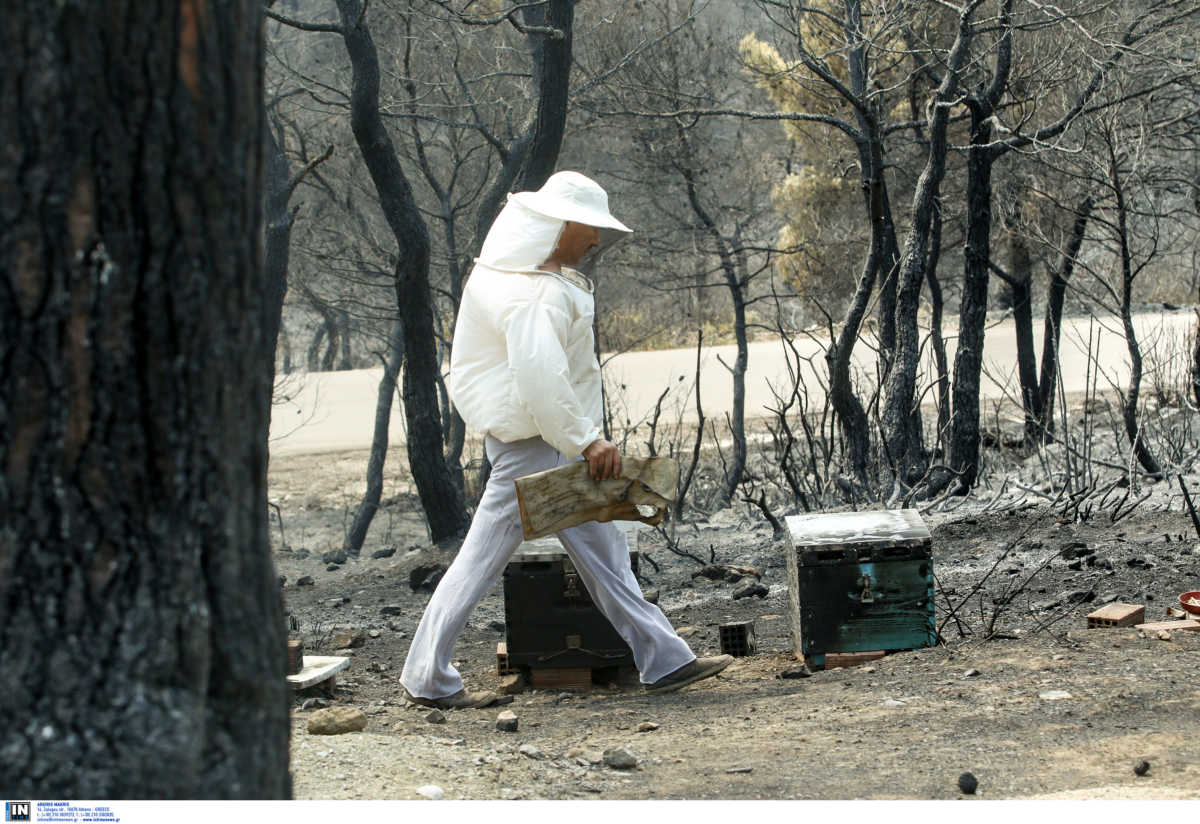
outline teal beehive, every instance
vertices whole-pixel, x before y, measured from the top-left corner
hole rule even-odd
[[[894,651],[932,646],[936,641],[931,534],[915,509],[799,515],[787,518],[789,595],[794,654],[813,667],[823,667],[826,654],[881,650]]]

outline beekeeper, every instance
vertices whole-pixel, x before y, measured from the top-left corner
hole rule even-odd
[[[609,213],[607,193],[595,182],[576,171],[553,174],[539,191],[513,193],[490,229],[463,293],[453,343],[449,392],[468,427],[483,434],[492,472],[463,545],[433,594],[415,634],[400,680],[411,702],[442,708],[485,707],[499,698],[492,691],[467,691],[451,660],[452,650],[474,606],[496,583],[523,536],[514,480],[583,457],[594,480],[618,476],[622,467],[617,447],[603,437],[601,378],[593,347],[593,283],[576,268],[586,256],[632,231]],[[730,656],[697,659],[657,607],[645,601],[632,571],[624,535],[611,523],[588,522],[557,534],[592,599],[630,647],[646,690],[665,693],[718,673],[733,660]]]

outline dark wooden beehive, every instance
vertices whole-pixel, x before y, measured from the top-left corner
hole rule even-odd
[[[503,574],[507,657],[509,668],[591,668],[630,667],[634,664],[631,650],[594,603],[569,558],[552,537],[528,543],[512,557]],[[630,562],[635,575],[638,569],[638,552],[630,551]]]

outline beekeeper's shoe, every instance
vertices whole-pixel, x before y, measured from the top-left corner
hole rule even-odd
[[[672,692],[695,682],[714,676],[726,668],[734,659],[729,655],[721,655],[711,657],[699,658],[656,681],[651,684],[645,685],[645,692],[650,693],[665,693]]]
[[[482,708],[489,706],[499,700],[499,695],[489,690],[468,691],[465,688],[451,695],[438,698],[429,698],[414,696],[405,689],[404,693],[407,700],[417,705],[444,709]]]

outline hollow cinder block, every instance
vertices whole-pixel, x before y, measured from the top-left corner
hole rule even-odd
[[[1145,607],[1141,605],[1118,603],[1111,603],[1095,611],[1087,616],[1087,628],[1119,627],[1132,626],[1141,623],[1145,620]]]
[[[757,648],[753,622],[738,622],[720,625],[719,630],[720,645],[722,653],[738,657],[746,657],[756,653]]]

